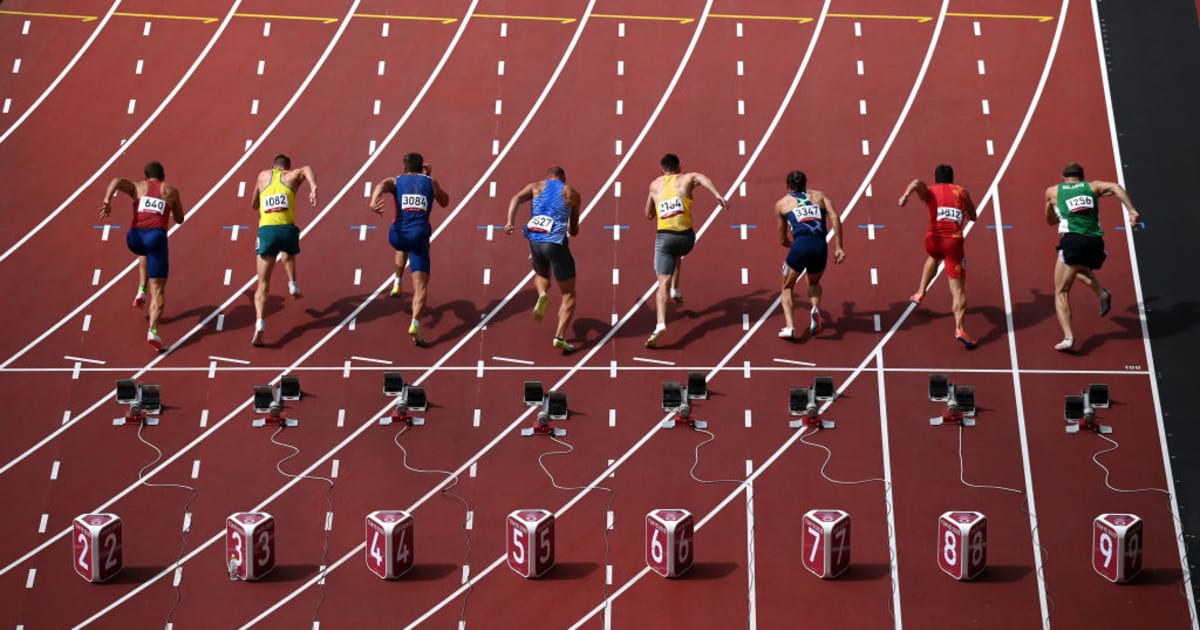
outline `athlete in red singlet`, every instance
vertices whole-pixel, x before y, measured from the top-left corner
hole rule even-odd
[[[915,304],[919,304],[923,299],[940,261],[944,261],[946,273],[952,296],[952,308],[955,320],[955,338],[968,348],[974,348],[977,342],[965,332],[964,320],[967,302],[965,294],[965,263],[963,230],[967,222],[976,221],[976,208],[967,190],[953,183],[954,175],[952,166],[942,164],[935,169],[935,184],[929,187],[922,180],[916,179],[911,182],[899,199],[899,205],[904,207],[910,195],[915,192],[926,205],[929,213],[929,226],[925,246],[928,256],[924,264],[918,290],[909,299]]]
[[[166,346],[156,330],[165,304],[165,287],[169,271],[169,259],[167,231],[171,217],[178,223],[184,222],[184,212],[178,189],[164,182],[165,174],[161,164],[157,161],[146,164],[144,171],[145,180],[137,182],[115,177],[109,184],[105,192],[100,212],[101,218],[108,217],[111,211],[111,200],[119,190],[133,199],[131,226],[127,233],[127,247],[139,257],[139,287],[133,303],[136,308],[144,307],[148,286],[150,295],[148,344],[160,351]]]

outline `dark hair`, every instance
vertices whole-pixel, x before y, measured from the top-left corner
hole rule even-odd
[[[164,168],[160,162],[156,161],[151,161],[146,164],[144,168],[144,176],[148,179],[164,180],[165,176]]]
[[[935,182],[940,184],[944,183],[948,184],[954,182],[954,172],[952,166],[945,164],[941,164],[935,168]]]
[[[799,170],[795,170],[787,174],[786,182],[787,188],[792,192],[801,192],[806,190],[807,184],[807,178],[805,173]]]
[[[560,180],[565,181],[565,172],[562,167],[558,166],[552,166],[548,168],[546,175],[549,177],[554,177]]]
[[[669,172],[678,172],[680,169],[680,161],[677,155],[669,153],[664,155],[660,162],[662,169]]]
[[[1084,168],[1078,162],[1071,162],[1064,166],[1062,174],[1063,177],[1069,177],[1083,179],[1084,175]]]
[[[282,169],[291,169],[291,163],[290,158],[286,155],[281,153],[276,155],[273,160],[273,165]]]
[[[407,173],[421,173],[424,163],[422,154],[411,152],[404,155],[403,158],[404,171]]]

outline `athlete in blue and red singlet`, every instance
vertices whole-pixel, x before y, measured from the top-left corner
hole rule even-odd
[[[184,212],[178,189],[164,182],[165,174],[162,164],[154,160],[144,167],[145,180],[136,182],[120,178],[112,179],[105,192],[100,213],[101,218],[108,217],[111,211],[111,200],[119,190],[133,198],[133,210],[130,228],[127,233],[127,248],[139,257],[139,287],[133,303],[134,307],[139,308],[145,306],[147,290],[149,288],[149,328],[147,334],[147,342],[159,352],[166,346],[157,331],[165,302],[165,288],[169,272],[168,231],[170,218],[181,224],[184,220]]]
[[[431,265],[429,248],[432,229],[429,218],[434,200],[442,207],[448,206],[449,196],[431,175],[431,165],[424,162],[422,154],[413,152],[403,156],[404,171],[401,175],[380,181],[374,188],[369,204],[371,210],[382,216],[384,205],[384,195],[391,194],[395,199],[396,214],[389,233],[389,242],[395,250],[395,273],[391,295],[398,298],[402,293],[402,274],[406,264],[410,266],[414,289],[411,324],[408,331],[417,346],[426,346],[419,325],[419,318],[425,305]]]
[[[966,189],[953,183],[954,173],[951,166],[943,164],[935,168],[935,184],[929,187],[922,180],[916,179],[911,182],[899,199],[899,205],[903,206],[914,191],[927,206],[929,219],[929,229],[926,237],[925,248],[928,255],[924,265],[918,290],[909,299],[915,304],[919,304],[923,299],[939,262],[944,260],[946,274],[952,297],[952,306],[955,322],[955,337],[968,349],[976,347],[976,341],[966,333],[964,323],[966,307],[965,284],[966,279],[964,245],[964,228],[967,222],[976,221],[976,210],[975,205]]]
[[[823,329],[819,306],[823,292],[820,282],[826,267],[828,255],[827,235],[831,229],[835,239],[834,262],[840,265],[845,259],[841,222],[832,201],[820,191],[807,189],[807,175],[801,171],[792,171],[786,178],[787,194],[775,203],[774,211],[778,226],[781,245],[789,248],[784,269],[781,300],[786,325],[779,333],[780,338],[791,339],[795,336],[793,289],[801,273],[807,273],[809,298],[811,303],[809,333],[814,336]]]

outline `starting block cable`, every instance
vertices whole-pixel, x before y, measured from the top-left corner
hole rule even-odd
[[[155,458],[140,469],[138,473],[138,479],[144,486],[152,488],[176,488],[188,491],[190,495],[184,506],[185,522],[180,534],[181,544],[179,552],[173,564],[176,572],[180,571],[183,558],[187,548],[187,538],[191,528],[190,513],[190,507],[197,498],[197,490],[192,486],[180,483],[161,483],[147,481],[144,477],[146,471],[159,463],[162,458],[162,450],[146,439],[143,434],[146,423],[139,423],[137,438],[156,452]],[[176,579],[173,583],[175,599],[166,616],[165,625],[170,626],[173,615],[182,599],[180,588],[180,580]]]
[[[748,534],[753,540],[755,535],[754,525],[758,521],[754,516],[753,487],[748,479],[703,479],[694,474],[700,463],[700,449],[717,439],[715,433],[704,428],[692,426],[693,430],[709,437],[695,446],[694,453],[694,460],[689,472],[691,479],[701,484],[728,484],[740,486],[744,489],[747,498]],[[756,577],[756,559],[753,554],[750,554],[747,561],[747,569],[749,576],[747,587],[749,593],[753,593],[755,589]],[[752,471],[748,470],[747,475]]]
[[[471,513],[471,507],[466,498],[452,491],[459,483],[459,477],[452,471],[437,469],[423,469],[414,467],[408,463],[408,450],[400,443],[400,438],[412,425],[406,422],[401,427],[392,440],[402,452],[402,465],[409,471],[420,474],[440,474],[451,480],[447,486],[440,490],[440,494],[457,501],[463,505],[465,511],[462,529],[466,549],[463,566],[470,566],[472,550],[472,542],[470,532],[467,526],[467,519],[466,515]],[[463,602],[460,614],[460,626],[465,626],[468,601],[474,589],[474,581],[469,581],[463,597]]]
[[[287,455],[277,462],[276,469],[282,476],[292,479],[308,479],[316,481],[322,481],[328,484],[325,495],[328,510],[324,536],[322,556],[319,566],[320,578],[317,583],[319,592],[318,601],[313,612],[313,626],[316,627],[318,623],[319,612],[325,600],[325,575],[328,565],[328,558],[331,523],[334,507],[331,495],[335,484],[331,478],[315,475],[301,475],[289,473],[283,470],[283,464],[300,454],[300,448],[291,444],[276,439],[288,425],[282,423],[271,436],[270,441],[276,445],[292,450],[291,454]]]
[[[566,450],[552,450],[541,453],[538,458],[538,464],[550,480],[553,487],[559,490],[568,491],[580,491],[585,492],[593,489],[605,491],[609,494],[609,498],[605,514],[612,514],[615,501],[615,490],[610,487],[597,485],[579,486],[561,486],[546,465],[544,459],[549,456],[570,454],[575,450],[574,446],[551,433],[546,436]],[[611,547],[610,536],[610,524],[606,521],[604,529],[604,556],[603,560],[605,573],[602,592],[607,617],[610,604],[610,592],[608,574]]]

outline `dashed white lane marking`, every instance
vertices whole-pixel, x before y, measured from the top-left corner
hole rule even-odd
[[[865,99],[860,99],[859,103],[860,115],[867,116],[867,104]]]
[[[216,321],[216,331],[220,333],[223,329],[224,321],[225,317],[224,314],[219,314]]]
[[[873,195],[872,189],[872,185],[868,184],[866,189],[865,192],[865,196],[869,198]]]
[[[618,198],[621,196],[621,182],[617,181],[614,184],[614,196]]]
[[[464,584],[469,581],[470,571],[470,566],[465,564],[462,568],[462,579],[461,583]]]
[[[251,146],[252,146],[253,142],[251,139],[247,139],[244,144],[244,151],[248,151]]]
[[[92,281],[92,286],[97,286],[99,283],[101,275],[101,269],[95,269],[93,274]]]
[[[29,20],[24,20],[22,28],[22,35],[28,35],[30,29],[31,21]]]
[[[336,479],[338,476],[340,469],[340,459],[333,459],[331,466],[331,478]]]
[[[208,423],[209,411],[208,409],[203,409],[201,413],[200,420],[200,428],[206,428]]]
[[[372,155],[375,154],[377,147],[377,141],[373,139],[369,141],[368,155]]]
[[[484,372],[485,364],[483,360],[477,360],[476,373],[477,378],[483,378]]]
[[[246,187],[246,181],[241,181],[238,185],[238,190],[237,197],[241,198],[245,197]]]
[[[982,105],[982,111],[984,115],[990,115],[990,105],[988,99],[982,99],[981,103]]]
[[[377,116],[380,115],[381,109],[381,99],[375,99],[373,105],[373,115]]]
[[[672,366],[676,365],[675,362],[666,360],[653,359],[634,356],[632,360],[641,362],[646,363],[668,366]]]
[[[737,76],[744,76],[744,64],[743,60],[737,60],[736,65],[736,72]]]
[[[144,22],[143,35],[144,37],[148,37],[151,32],[151,22],[149,21]]]
[[[878,314],[874,314],[873,319],[873,326],[875,332],[881,332],[881,316]]]
[[[265,71],[265,60],[259,60],[257,64],[257,68],[256,73],[258,75],[263,75]]]
[[[269,37],[271,28],[271,24],[269,21],[265,21],[263,27],[263,37]],[[385,24],[386,27],[386,21]]]
[[[32,589],[35,583],[37,570],[36,568],[31,568],[28,573],[26,582],[25,587],[28,589]]]
[[[469,478],[475,478],[477,475],[477,463],[473,462],[470,466],[468,472]]]
[[[383,76],[385,72],[386,65],[384,60],[379,60],[377,66],[377,76]]]
[[[381,33],[381,37],[389,37],[390,28],[390,24],[385,20],[382,24]]]
[[[735,24],[736,32],[736,37],[740,38],[744,36],[744,30],[743,23],[739,22]]]
[[[623,100],[617,98],[616,103],[616,115],[623,115]]]
[[[616,409],[609,409],[608,419],[608,427],[616,427]]]
[[[986,151],[989,156],[994,155],[995,151],[994,150],[994,142],[989,138],[986,142]]]
[[[14,60],[13,68],[12,72],[15,74],[19,73],[21,65],[21,60],[22,59],[18,58]]]
[[[371,195],[372,183],[369,181],[364,182],[364,197],[369,198]]]
[[[128,105],[127,110],[127,114],[133,115],[136,105],[136,99],[130,99]]]
[[[11,106],[11,98],[5,98],[2,109],[2,113],[6,114],[9,113]]]
[[[505,62],[499,59],[497,67],[497,76],[504,76],[505,66]]]
[[[864,75],[865,68],[864,67],[864,62],[861,60],[857,60],[856,65],[857,75]]]
[[[86,314],[83,319],[82,330],[84,332],[88,332],[90,328],[91,322],[91,314]]]
[[[110,234],[112,226],[107,224],[103,226],[101,235],[102,237],[101,241],[108,241]]]
[[[500,145],[498,139],[494,139],[492,142],[492,155],[494,156],[499,154]]]
[[[750,327],[750,319],[748,313],[742,313],[742,331],[748,331]]]
[[[615,461],[614,459],[608,459],[608,468],[612,468],[612,466]],[[615,469],[609,474],[609,478],[615,478]]]
[[[608,510],[606,514],[606,529],[611,531],[614,528],[615,520],[614,514],[612,510]],[[610,567],[611,572],[611,564]]]
[[[746,182],[744,180],[739,187],[739,196],[744,197],[746,196],[747,186]]]
[[[229,286],[231,282],[232,269],[227,268],[224,275],[223,282],[224,286]]]
[[[743,375],[746,380],[751,378],[751,362],[747,360],[743,362]]]
[[[474,515],[473,510],[467,510],[466,515],[466,519],[464,525],[464,529],[468,530],[472,530],[473,528]]]
[[[366,239],[368,227],[365,223],[359,226],[359,241],[365,241]]]
[[[473,417],[472,426],[476,428],[481,427],[481,409],[476,408],[473,412]]]
[[[869,143],[865,138],[862,142],[862,154],[865,156],[870,154]]]
[[[502,111],[502,99],[496,99],[495,104],[495,115],[501,115]]]
[[[82,367],[82,362],[75,362],[73,366],[72,373],[72,377],[71,375],[72,380],[78,380],[80,376]]]
[[[625,35],[625,26],[624,22],[619,22],[617,26],[618,26],[618,37],[624,37]]]
[[[483,271],[483,276],[482,281],[484,285],[490,285],[491,273],[490,268],[485,268]]]
[[[624,64],[623,60],[617,60],[617,76],[623,76],[624,72]]]
[[[192,514],[189,510],[189,512],[185,512],[185,514],[181,531],[186,532],[190,531],[192,522]]]
[[[259,107],[259,99],[252,99],[250,111],[251,115],[257,115]]]
[[[142,59],[138,59],[135,66],[135,74],[140,76],[143,72],[144,62]]]
[[[177,587],[181,584],[182,580],[182,575],[183,567],[181,566],[176,568],[173,579],[173,586]]]
[[[739,225],[740,240],[744,241],[748,239],[748,225],[743,223]]]
[[[505,22],[501,22],[500,25],[500,37],[506,37],[507,35],[507,23]]]
[[[200,468],[201,463],[199,459],[193,461],[191,476],[192,479],[198,479]]]
[[[871,223],[867,225],[868,236],[869,240],[875,240],[875,224]]]
[[[70,410],[65,410],[63,414],[62,424],[64,425],[67,424],[70,420],[71,414]]]
[[[208,379],[212,380],[215,379],[216,372],[217,368],[217,361],[213,360],[210,360],[209,365],[208,375]]]
[[[773,361],[777,363],[796,365],[807,367],[816,367],[815,363],[805,361],[789,359],[777,358],[773,358]]]
[[[623,144],[621,140],[615,140],[615,155],[621,155],[623,150]]]
[[[332,527],[333,519],[333,512],[327,512],[326,515],[324,529],[326,532],[331,531]]]
[[[854,22],[854,32],[856,37],[861,37],[862,33],[861,22]]]
[[[492,181],[494,182],[489,182],[489,197],[495,198],[496,194],[496,182]],[[489,229],[493,226],[489,225]],[[489,232],[489,238],[490,236],[490,230]],[[491,240],[490,238],[487,240]]]
[[[337,421],[336,427],[343,428],[345,425],[345,421],[346,411],[344,408],[338,410]]]
[[[752,413],[750,409],[744,409],[744,424],[745,428],[752,428]]]
[[[739,116],[745,116],[745,102],[742,98],[737,101],[737,110]]]
[[[745,285],[748,284],[748,268],[743,267],[741,270],[741,284]]]
[[[229,362],[242,365],[250,365],[251,361],[247,360],[228,357],[223,356],[219,355],[209,355],[208,358],[214,361],[220,361]]]
[[[344,379],[349,379],[351,372],[351,368],[352,362],[349,360],[345,360],[343,364],[343,372],[342,374]]]
[[[877,268],[870,268],[870,279],[872,285],[878,285],[878,275]]]
[[[353,285],[357,286],[361,284],[362,272],[361,268],[357,268],[355,271]]]
[[[976,37],[981,36],[981,23],[977,20],[973,22],[973,30]]]
[[[60,472],[61,465],[60,461],[56,460],[52,462],[50,474],[50,480],[57,480]]]
[[[46,532],[48,525],[49,514],[43,513],[41,516],[38,528],[38,533],[43,534]]]
[[[610,378],[617,378],[617,360],[610,360]],[[617,320],[616,314],[613,314],[612,324],[615,325]]]
[[[746,144],[744,139],[738,139],[738,153],[740,156],[744,156],[746,151]]]
[[[612,285],[619,285],[619,269],[615,267],[612,271]]]
[[[985,75],[985,64],[983,59],[979,59],[977,63],[978,71],[978,75]]]

